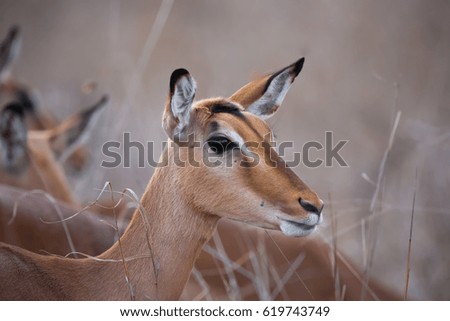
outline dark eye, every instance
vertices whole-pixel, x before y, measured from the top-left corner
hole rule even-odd
[[[211,138],[207,141],[208,147],[215,153],[219,155],[221,155],[225,152],[231,150],[235,148],[238,148],[238,145],[227,138],[222,136],[216,136]]]

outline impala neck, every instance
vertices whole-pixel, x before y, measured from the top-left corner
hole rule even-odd
[[[179,298],[185,285],[188,280],[196,259],[199,255],[203,246],[211,237],[216,227],[219,217],[203,213],[190,207],[180,194],[180,175],[187,169],[169,165],[165,167],[157,168],[141,200],[143,215],[137,210],[127,230],[121,239],[109,250],[99,257],[122,260],[122,253],[125,258],[136,258],[126,263],[127,274],[136,299],[174,300]],[[123,264],[114,264],[114,271],[119,274],[117,280],[121,280],[124,284],[125,269]]]

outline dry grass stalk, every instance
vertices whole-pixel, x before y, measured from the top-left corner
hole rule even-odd
[[[415,208],[415,204],[417,185],[417,179],[418,173],[416,168],[415,183],[413,197],[412,209],[411,213],[410,230],[408,247],[407,260],[406,278],[404,296],[404,300],[407,300],[408,290],[409,286],[410,268],[411,251],[412,247],[412,243],[413,227]]]

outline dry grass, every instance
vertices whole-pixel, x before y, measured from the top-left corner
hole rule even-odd
[[[407,264],[405,276],[406,280],[405,283],[404,300],[407,300],[408,296],[409,283],[410,271],[411,267],[410,266],[411,257],[412,243],[413,229],[414,223],[415,201],[416,201],[417,181],[417,168],[416,170],[415,183],[414,187],[414,191],[412,204],[411,217],[410,229],[408,247],[407,260]]]

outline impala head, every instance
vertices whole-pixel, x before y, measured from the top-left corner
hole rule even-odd
[[[21,44],[20,30],[18,26],[12,26],[7,35],[0,45],[0,103],[11,102],[11,101],[20,103],[25,113],[27,126],[28,130],[44,130],[54,128],[57,124],[54,118],[50,113],[43,111],[39,103],[37,90],[15,80],[11,75],[12,65],[19,56]],[[84,168],[87,162],[87,150],[81,146],[78,146],[77,149],[63,154],[59,161],[63,162],[67,160],[68,168],[77,172]],[[64,158],[70,153],[70,158],[66,159]]]
[[[107,98],[103,97],[98,103],[84,111],[67,119],[51,129],[43,130],[28,130],[25,118],[25,111],[22,104],[15,102],[9,104],[0,111],[0,182],[6,184],[27,189],[41,189],[46,191],[57,198],[68,202],[72,202],[70,189],[66,177],[58,160],[63,154],[71,152],[88,133],[100,112],[106,104]]]
[[[27,150],[27,130],[25,122],[25,114],[22,105],[15,103],[11,103],[4,108],[0,113],[0,169],[12,173],[19,173],[28,165]]]
[[[0,44],[0,92],[1,102],[11,101],[20,103],[25,113],[27,122],[27,127],[30,129],[45,129],[48,127],[40,114],[36,91],[31,89],[22,83],[15,81],[11,75],[12,66],[17,59],[19,55],[21,47],[21,34],[19,26],[12,26],[9,30],[4,40]]]
[[[265,120],[272,116],[279,108],[288,90],[303,67],[304,58],[279,71],[247,84],[228,98],[207,99],[194,102],[196,83],[186,69],[174,70],[170,80],[170,91],[163,117],[163,126],[170,139],[179,146],[180,159],[188,159],[193,153],[195,160],[202,160],[198,166],[187,166],[180,170],[181,174],[178,178],[179,192],[189,200],[189,205],[202,212],[245,222],[270,229],[279,229],[285,234],[291,236],[304,236],[310,234],[321,220],[323,203],[318,197],[284,162],[270,145],[272,132]],[[190,139],[193,135],[202,148],[196,148]],[[209,154],[209,165],[204,161]]]

